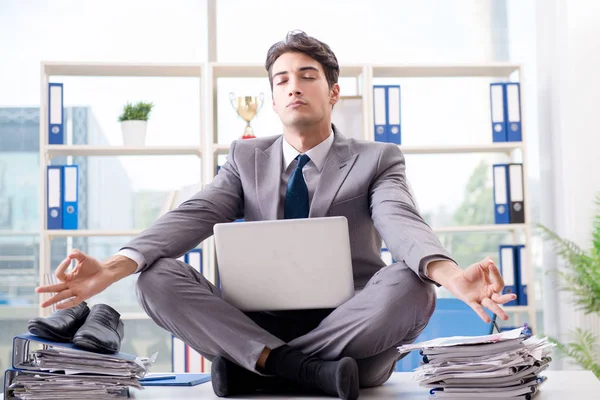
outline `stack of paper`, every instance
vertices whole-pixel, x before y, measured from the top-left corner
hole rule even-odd
[[[402,354],[419,348],[424,361],[415,371],[415,378],[422,387],[430,388],[431,398],[507,398],[530,399],[535,395],[547,377],[540,375],[548,366],[551,360],[551,348],[555,346],[545,338],[539,338],[530,334],[526,329],[520,328],[500,333],[473,337],[465,337],[459,336],[435,339],[430,341],[401,346],[397,348]]]
[[[146,375],[151,364],[155,361],[156,355],[149,359],[121,353],[113,354],[102,354],[80,350],[68,343],[55,343],[29,335],[20,335],[13,340],[13,368],[8,369],[5,374],[5,394],[7,399],[35,400],[40,399],[80,399],[99,399],[129,397],[129,388],[143,389],[140,380]]]

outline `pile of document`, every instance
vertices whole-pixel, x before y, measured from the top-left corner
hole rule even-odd
[[[139,380],[145,376],[156,357],[149,359],[121,353],[113,354],[101,354],[80,350],[69,344],[61,343],[54,343],[44,340],[37,341],[35,336],[23,335],[13,339],[13,367],[5,371],[5,398],[29,400],[43,399],[48,400],[52,399],[75,400],[130,397],[129,388],[144,389]]]
[[[555,345],[545,338],[533,337],[528,329],[519,328],[496,334],[468,337],[458,336],[438,339],[397,347],[401,353],[419,349],[424,361],[416,370],[414,378],[418,381],[420,386],[430,389],[431,398],[463,399],[468,398],[491,398],[530,399],[534,397],[547,377],[540,375],[548,367],[551,360],[551,350]]]

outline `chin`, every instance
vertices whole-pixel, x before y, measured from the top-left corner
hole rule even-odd
[[[311,126],[317,123],[317,119],[306,116],[305,117],[297,116],[297,117],[289,119],[287,125],[291,126],[302,127]]]

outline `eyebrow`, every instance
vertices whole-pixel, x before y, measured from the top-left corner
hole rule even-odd
[[[306,66],[298,69],[300,72],[305,71],[314,71],[319,72],[318,68],[317,68],[313,66]],[[279,71],[273,75],[273,79],[274,78],[279,75],[289,74],[288,73],[288,71]]]

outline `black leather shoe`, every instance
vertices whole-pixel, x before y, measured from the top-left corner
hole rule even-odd
[[[31,334],[48,340],[62,342],[67,342],[71,341],[78,330],[84,323],[90,311],[86,303],[83,302],[76,306],[66,309],[58,310],[48,317],[37,317],[30,320],[28,324],[28,329]]]
[[[211,363],[211,381],[214,393],[219,397],[224,397],[257,393],[280,394],[284,392],[295,393],[295,387],[294,383],[275,376],[263,376],[248,370],[220,356],[213,359]]]
[[[97,304],[92,307],[88,316],[85,322],[75,334],[72,341],[75,346],[89,351],[110,354],[119,352],[122,341],[124,337],[124,325],[118,312],[111,307],[105,304]]]

